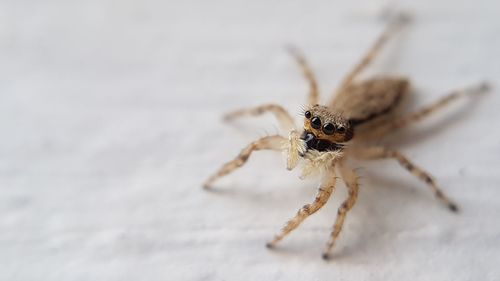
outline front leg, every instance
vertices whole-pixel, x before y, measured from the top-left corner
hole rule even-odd
[[[294,57],[302,71],[304,76],[309,83],[309,89],[310,87],[308,98],[308,105],[314,105],[319,103],[319,95],[318,84],[315,75],[304,56],[299,50],[293,47],[289,47],[288,50],[293,57]]]
[[[225,164],[213,175],[204,183],[204,188],[210,188],[213,183],[218,179],[232,172],[238,168],[244,165],[250,156],[253,151],[258,150],[281,150],[286,139],[283,136],[276,135],[264,137],[253,142],[243,149],[237,157],[231,161]]]
[[[289,220],[279,234],[270,242],[265,245],[269,248],[272,248],[281,240],[292,231],[298,227],[305,219],[316,212],[324,206],[330,197],[334,190],[336,181],[335,173],[333,168],[332,168],[327,180],[321,185],[315,198],[313,203],[304,205],[302,208],[300,208],[295,217]]]
[[[249,108],[245,108],[233,111],[228,113],[224,115],[224,120],[231,121],[237,118],[245,116],[258,116],[268,112],[274,114],[280,124],[281,128],[287,131],[292,130],[290,129],[295,129],[295,124],[293,119],[286,109],[279,105],[275,104],[265,104],[258,106]]]
[[[322,256],[325,260],[330,258],[330,253],[334,246],[335,242],[339,235],[341,231],[348,211],[353,207],[357,200],[359,187],[358,182],[358,177],[356,173],[351,169],[347,167],[343,164],[339,164],[339,168],[343,181],[345,182],[348,189],[348,197],[342,204],[339,208],[337,218],[333,227],[330,239]]]

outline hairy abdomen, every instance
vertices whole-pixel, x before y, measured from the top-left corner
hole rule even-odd
[[[343,89],[335,96],[330,105],[335,110],[341,113],[351,121],[354,126],[366,123],[393,111],[397,106],[403,97],[408,92],[410,84],[408,80],[404,78],[390,78],[384,77],[382,78],[375,78],[366,80],[359,83],[354,83]]]

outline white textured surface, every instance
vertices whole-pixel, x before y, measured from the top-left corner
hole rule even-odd
[[[500,100],[496,90],[468,111],[454,106],[402,135],[396,143],[410,158],[433,173],[444,190],[462,206],[462,214],[452,215],[435,201],[426,187],[392,162],[362,163],[363,184],[358,204],[349,215],[332,262],[326,263],[319,257],[345,191],[342,185],[325,209],[309,219],[273,252],[263,246],[304,203],[311,201],[317,183],[298,181],[296,173],[285,172],[283,160],[272,153],[257,153],[242,170],[219,182],[215,193],[201,190],[203,180],[247,143],[262,134],[277,131],[272,117],[244,120],[230,127],[219,122],[222,113],[231,109],[268,102],[279,102],[297,114],[308,90],[296,66],[282,48],[290,42],[302,47],[318,74],[325,98],[383,27],[375,18],[383,2],[365,1],[176,1],[4,1],[0,3],[0,280],[408,280],[498,280],[500,276],[500,134],[498,128]],[[395,38],[369,72],[398,73],[410,76],[420,94],[414,98],[416,106],[430,102],[450,89],[485,79],[497,83],[500,76],[500,26],[497,1],[446,1],[409,1],[400,5],[415,14],[415,22],[405,33]]]

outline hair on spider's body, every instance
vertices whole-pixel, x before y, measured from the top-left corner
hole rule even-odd
[[[356,203],[359,187],[359,177],[356,170],[348,167],[346,160],[350,158],[371,160],[378,159],[394,159],[404,168],[421,180],[433,191],[434,195],[452,211],[458,211],[456,204],[446,197],[429,174],[414,164],[399,151],[372,144],[398,130],[422,119],[460,97],[486,91],[486,84],[453,92],[429,106],[412,113],[396,115],[395,110],[410,90],[410,83],[408,79],[400,77],[379,77],[358,81],[357,77],[371,62],[391,35],[407,22],[405,17],[399,16],[393,18],[371,48],[354,68],[345,77],[330,103],[326,105],[319,105],[319,93],[315,76],[301,53],[295,49],[290,49],[309,83],[308,106],[303,108],[304,123],[301,129],[297,128],[293,119],[282,106],[274,104],[268,104],[232,112],[224,116],[227,121],[238,117],[252,115],[256,116],[268,112],[275,115],[283,129],[289,132],[287,137],[276,135],[263,137],[251,143],[233,160],[227,163],[204,183],[207,189],[219,178],[228,174],[245,164],[253,151],[260,150],[269,150],[284,151],[287,159],[287,169],[291,170],[301,164],[302,170],[301,179],[318,173],[321,177],[322,181],[317,194],[313,202],[302,207],[293,218],[289,220],[281,231],[267,246],[273,247],[308,217],[323,207],[335,190],[336,180],[341,178],[345,183],[348,190],[348,196],[338,209],[338,214],[322,257],[327,259],[341,231],[347,213]]]

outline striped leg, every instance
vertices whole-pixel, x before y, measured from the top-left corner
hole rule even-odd
[[[291,47],[287,49],[295,59],[299,65],[306,79],[309,83],[309,87],[310,89],[308,99],[308,105],[314,105],[319,103],[319,95],[318,84],[315,77],[314,73],[308,64],[303,54],[294,47]]]
[[[330,197],[333,192],[335,187],[336,179],[334,171],[333,170],[329,176],[328,180],[321,185],[315,198],[313,203],[304,205],[297,213],[293,218],[289,220],[278,235],[276,235],[272,241],[266,244],[267,248],[272,248],[281,240],[300,225],[305,219],[316,212],[324,206]]]
[[[371,47],[358,63],[346,76],[340,86],[339,91],[340,92],[345,88],[349,86],[354,80],[366,67],[370,65],[376,56],[387,42],[389,38],[399,30],[403,25],[409,21],[408,16],[403,14],[398,14],[391,17],[387,26],[383,32],[379,36]]]
[[[283,129],[288,132],[290,130],[295,128],[295,124],[292,117],[290,115],[282,106],[274,104],[266,104],[250,108],[242,109],[227,113],[224,117],[224,120],[231,121],[237,118],[244,116],[258,116],[263,114],[269,112],[275,115],[278,121]]]
[[[414,123],[420,121],[425,118],[448,105],[452,102],[456,100],[464,97],[471,96],[483,93],[489,90],[489,85],[484,82],[479,84],[466,88],[454,91],[430,105],[420,110],[415,112],[395,119],[377,128],[366,133],[366,136],[370,138],[378,138]]]
[[[342,164],[338,166],[343,180],[344,180],[348,189],[348,197],[342,204],[339,208],[336,220],[331,233],[330,239],[322,256],[325,260],[330,258],[330,253],[334,246],[335,242],[339,235],[342,229],[347,212],[353,207],[357,200],[359,187],[357,174],[351,169]]]
[[[213,175],[203,184],[204,188],[210,188],[213,183],[218,179],[232,172],[238,168],[244,165],[250,156],[253,151],[258,150],[281,150],[284,141],[287,141],[287,139],[278,135],[270,136],[264,137],[253,142],[246,147],[241,152],[236,158],[229,162],[225,164]]]
[[[459,211],[457,205],[450,200],[440,189],[437,185],[434,179],[426,172],[420,168],[416,166],[402,154],[396,150],[392,150],[382,147],[371,147],[358,152],[356,156],[360,158],[369,159],[384,159],[391,158],[397,160],[401,166],[402,166],[415,176],[426,183],[431,189],[437,198],[448,207],[451,211],[455,212]]]

